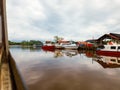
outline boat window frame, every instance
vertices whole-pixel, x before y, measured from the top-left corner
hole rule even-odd
[[[110,49],[116,49],[116,46],[111,46]]]

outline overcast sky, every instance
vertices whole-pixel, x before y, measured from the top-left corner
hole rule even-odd
[[[38,40],[52,40],[54,36],[58,36],[62,37],[67,40],[80,40],[78,41],[85,40],[95,38],[97,38],[104,34],[109,33],[119,33],[120,35],[120,0],[30,0],[6,0],[7,2],[7,12],[8,28],[9,40],[21,41],[22,40],[29,40],[33,39]]]

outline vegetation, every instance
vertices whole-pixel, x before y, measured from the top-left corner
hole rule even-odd
[[[8,41],[9,45],[20,45],[22,43],[18,42]]]
[[[57,42],[64,39],[64,38],[58,36],[54,36],[55,43],[56,42]]]
[[[41,45],[42,47],[43,43],[42,42],[38,40],[34,40],[26,41],[25,40],[21,42],[15,42],[9,41],[9,45],[19,45],[28,46],[37,45]]]
[[[32,40],[28,41],[23,41],[22,40],[21,45],[43,45],[43,43],[41,41],[37,40]]]

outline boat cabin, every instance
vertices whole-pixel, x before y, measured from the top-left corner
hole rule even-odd
[[[106,45],[99,47],[100,50],[105,51],[120,51],[120,45]]]

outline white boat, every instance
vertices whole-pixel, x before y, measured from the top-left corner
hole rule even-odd
[[[72,43],[62,43],[60,44],[56,44],[55,46],[56,48],[69,49],[77,49],[78,47],[76,44]]]
[[[100,48],[97,49],[96,54],[100,55],[109,56],[113,56],[120,57],[120,44],[115,44],[111,45],[105,45]]]
[[[75,44],[70,44],[72,43],[68,44],[65,44],[61,45],[65,48],[63,49],[77,49],[79,47]]]

